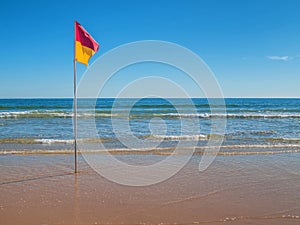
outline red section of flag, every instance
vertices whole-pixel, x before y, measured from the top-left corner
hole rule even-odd
[[[76,21],[75,23],[76,25],[76,33],[75,38],[76,36],[76,41],[78,41],[82,44],[80,45],[87,47],[91,49],[95,52],[97,52],[99,48],[99,45],[87,31]]]

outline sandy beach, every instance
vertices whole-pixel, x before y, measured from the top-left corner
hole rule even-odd
[[[300,157],[298,152],[289,154],[233,156],[218,156],[213,164],[204,172],[198,172],[198,164],[201,156],[195,155],[184,169],[167,181],[154,185],[143,187],[132,187],[120,185],[107,180],[93,171],[80,156],[79,172],[76,176],[73,172],[73,155],[69,154],[52,155],[1,155],[0,160],[1,177],[0,184],[0,223],[4,225],[25,224],[167,224],[280,224],[299,224],[300,208],[299,181]],[[159,160],[160,155],[127,155],[127,160],[138,161]]]

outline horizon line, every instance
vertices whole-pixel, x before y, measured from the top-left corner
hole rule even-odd
[[[263,96],[255,97],[237,97],[233,96],[235,97],[224,97],[224,99],[267,99],[300,99],[300,97],[277,97],[271,96],[267,97]],[[13,99],[11,100],[16,99],[74,99],[74,97],[0,97],[1,101],[3,99],[8,99],[6,100]],[[149,98],[154,99],[161,99],[158,97],[97,97],[97,99],[145,99]],[[188,99],[188,98],[182,97],[165,97],[163,98],[170,99]],[[206,97],[190,97],[190,98],[197,99],[209,99]],[[88,97],[78,98],[77,96],[77,99],[94,99],[94,97]],[[213,97],[208,98],[211,99],[219,99],[221,98]]]

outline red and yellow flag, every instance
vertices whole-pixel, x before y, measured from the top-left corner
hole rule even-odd
[[[76,21],[75,22],[75,60],[88,66],[88,62],[91,57],[92,56],[98,51],[99,47],[99,45],[87,31]]]

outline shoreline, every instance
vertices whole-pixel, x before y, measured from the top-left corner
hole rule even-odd
[[[182,148],[178,149],[176,153],[174,152],[175,148],[173,147],[161,147],[153,149],[153,148],[134,149],[122,148],[112,148],[100,150],[87,150],[79,151],[80,154],[95,154],[128,155],[185,155],[185,149],[189,155],[193,149],[195,149],[193,153],[195,155],[204,155],[202,154],[211,155],[224,156],[247,155],[262,155],[279,154],[300,153],[300,145],[238,145],[221,146],[219,152],[215,153],[215,151],[211,152],[209,150],[215,150],[216,146],[207,146],[187,147]],[[74,154],[73,149],[2,149],[0,152],[0,156],[7,155],[65,155]],[[240,149],[242,151],[237,151]]]

